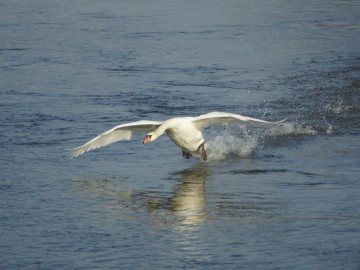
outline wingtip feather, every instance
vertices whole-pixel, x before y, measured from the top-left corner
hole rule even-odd
[[[66,149],[67,152],[68,150],[68,156],[72,159],[77,157],[84,153],[80,153],[79,151],[79,148],[73,148],[71,149]]]

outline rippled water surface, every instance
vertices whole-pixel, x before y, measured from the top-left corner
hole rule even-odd
[[[0,161],[0,269],[360,269],[360,137],[360,1],[234,1],[81,1],[14,1],[0,2],[0,107]],[[287,118],[287,129],[265,130],[246,126],[225,126],[204,130],[209,152],[209,162],[182,159],[180,150],[165,136],[150,144],[143,146],[141,136],[94,151],[70,160],[65,149],[78,146],[100,133],[118,124],[143,119],[161,120],[182,115],[197,115],[212,111],[225,111],[273,121]]]

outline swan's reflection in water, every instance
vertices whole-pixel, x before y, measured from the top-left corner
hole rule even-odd
[[[208,172],[208,168],[201,163],[200,163],[195,166],[189,169],[184,170],[180,173],[181,179],[181,183],[178,185],[174,194],[169,200],[169,204],[174,214],[176,214],[179,222],[183,225],[194,225],[203,223],[206,219],[205,208],[205,185],[206,179]]]
[[[202,224],[206,220],[205,205],[205,185],[206,179],[209,173],[206,165],[202,163],[196,163],[193,167],[171,174],[167,182],[175,179],[178,183],[173,192],[163,194],[163,190],[158,189],[142,191],[137,191],[130,188],[126,179],[122,178],[112,177],[105,179],[91,179],[73,180],[73,184],[77,190],[81,190],[86,194],[106,202],[112,211],[126,209],[126,212],[118,212],[113,214],[118,215],[126,215],[130,209],[133,213],[131,219],[137,214],[142,215],[146,213],[150,216],[152,224],[165,225],[170,225],[180,229],[193,229],[198,225]]]

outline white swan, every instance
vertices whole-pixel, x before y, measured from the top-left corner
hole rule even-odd
[[[126,140],[130,140],[133,133],[149,132],[143,142],[145,144],[156,139],[160,136],[166,133],[173,142],[182,149],[182,156],[187,159],[191,159],[193,153],[202,156],[203,160],[207,160],[206,147],[204,138],[201,130],[210,125],[214,125],[234,123],[249,123],[257,126],[266,127],[272,127],[278,125],[285,120],[277,122],[270,122],[240,115],[222,112],[213,112],[195,117],[178,117],[169,119],[165,121],[153,121],[143,120],[119,125],[103,133],[81,146],[76,148],[70,149],[70,157],[74,158],[87,152],[107,145],[119,141]]]

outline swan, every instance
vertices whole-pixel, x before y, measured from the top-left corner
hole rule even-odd
[[[169,119],[165,121],[157,121],[143,120],[119,125],[101,134],[84,144],[78,147],[70,149],[70,157],[75,158],[87,152],[110,144],[119,141],[131,139],[133,133],[143,133],[148,132],[143,142],[143,145],[155,140],[162,135],[166,133],[173,143],[182,149],[182,156],[187,159],[192,158],[192,154],[200,155],[205,162],[207,159],[206,146],[202,131],[205,128],[211,125],[220,125],[234,123],[247,123],[262,127],[275,127],[287,119],[276,122],[270,122],[241,115],[223,112],[212,112],[195,117],[178,117]]]

